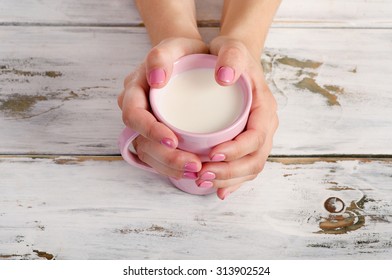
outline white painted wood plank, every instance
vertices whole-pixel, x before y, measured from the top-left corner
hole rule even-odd
[[[0,50],[0,92],[1,106],[0,131],[1,139],[0,149],[2,153],[97,153],[117,153],[116,139],[123,126],[120,111],[117,105],[117,96],[122,89],[124,78],[143,58],[149,47],[147,35],[140,29],[116,28],[71,28],[37,27],[27,28],[3,27],[0,32],[2,38]]]
[[[318,153],[359,154],[363,153],[380,154],[392,154],[392,146],[389,141],[392,137],[392,89],[390,81],[392,70],[392,30],[362,30],[358,32],[351,30],[311,30],[297,29],[289,31],[273,29],[266,44],[268,46],[263,57],[269,84],[279,103],[280,126],[276,135],[273,153],[282,154],[307,154]]]
[[[133,0],[114,0],[110,1],[96,0],[68,1],[62,0],[22,0],[18,1],[10,0],[0,0],[0,24],[40,24],[71,25],[134,25],[142,22],[135,7]],[[392,27],[392,2],[388,0],[351,0],[347,1],[333,0],[284,0],[275,18],[274,26],[302,26],[306,27],[313,26],[360,27]],[[204,22],[218,21],[220,17],[222,1],[210,0],[197,0],[198,19]]]
[[[116,103],[116,96],[122,88],[123,77],[141,61],[149,48],[147,36],[142,29],[134,28],[27,27],[1,27],[0,32],[0,154],[117,154],[117,136],[122,128],[121,115]],[[392,30],[276,29],[271,30],[263,60],[268,82],[279,103],[280,126],[275,138],[274,154],[392,154],[390,142],[392,135],[392,88],[389,82],[392,71]],[[218,30],[206,28],[202,30],[207,38]]]
[[[100,0],[23,0],[19,1],[7,0],[0,0],[0,22],[11,24],[51,24],[68,25],[89,24],[93,25],[97,24],[102,25],[109,24],[127,24],[141,22],[134,4],[134,0],[112,0],[110,1]]]
[[[99,159],[91,160],[73,158],[35,159],[2,157],[0,161],[0,259],[32,259],[43,258],[70,259],[390,259],[392,255],[392,203],[391,174],[392,162],[388,160],[355,160],[283,159],[268,162],[264,171],[256,180],[247,183],[238,191],[222,202],[214,195],[202,197],[186,194],[172,187],[165,178],[132,168],[122,161],[115,158],[111,161]],[[349,206],[344,212],[355,216],[354,225],[330,232],[320,230],[320,224],[330,216],[323,206],[324,201],[331,196],[340,197]]]
[[[344,1],[336,0],[323,0],[319,1],[309,0],[283,0],[276,16],[275,21],[275,26],[288,26],[293,25],[306,27],[313,26],[324,27],[322,26],[337,27],[392,27],[392,2],[388,0],[383,1],[375,0],[348,0]]]

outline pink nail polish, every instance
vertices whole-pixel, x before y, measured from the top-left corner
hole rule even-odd
[[[226,83],[229,83],[233,81],[234,79],[234,70],[230,67],[223,66],[221,67],[220,67],[217,73],[217,77],[219,81]]]
[[[174,141],[168,138],[163,138],[160,143],[170,148],[175,148],[175,146]]]
[[[198,167],[197,163],[193,162],[189,162],[184,165],[184,170],[190,172],[196,172],[198,171]]]
[[[158,85],[164,82],[166,77],[165,71],[163,69],[159,68],[152,70],[149,74],[149,79],[150,85]]]
[[[221,200],[224,200],[232,193],[228,192],[226,193],[225,193],[223,197],[222,196]]]
[[[211,159],[211,161],[217,162],[222,161],[224,161],[226,158],[224,154],[215,154]]]
[[[207,171],[208,172],[203,173],[200,178],[200,179],[205,180],[212,180],[216,178],[216,177],[215,173]]]
[[[213,183],[210,181],[202,181],[198,186],[201,188],[209,188],[213,187]]]
[[[184,172],[183,175],[184,178],[191,179],[197,179],[197,174],[193,172]]]

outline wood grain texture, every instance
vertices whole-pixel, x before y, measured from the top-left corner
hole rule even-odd
[[[110,1],[96,0],[69,1],[33,0],[22,0],[18,1],[8,0],[1,0],[0,5],[0,24],[11,25],[95,25],[104,26],[117,25],[124,25],[133,26],[138,25],[142,22],[135,7],[133,0],[114,0]],[[331,0],[284,0],[275,18],[273,26],[298,27],[337,27],[360,28],[366,27],[379,28],[392,28],[392,3],[387,0],[351,0],[347,1]],[[218,23],[220,17],[222,1],[210,0],[196,0],[199,23],[205,26]]]
[[[123,78],[142,60],[149,48],[149,42],[144,30],[139,28],[47,27],[0,27],[0,154],[117,154],[117,137],[122,127],[121,114],[117,106],[116,98],[122,87]],[[271,30],[262,60],[268,83],[279,104],[280,127],[276,135],[273,155],[347,154],[392,154],[390,142],[392,135],[392,88],[389,81],[392,70],[392,30],[346,29],[284,29],[276,28]],[[203,33],[207,38],[217,32],[217,28],[204,28]]]
[[[263,64],[270,87],[278,101],[279,107],[280,126],[276,135],[273,153],[279,154],[326,154],[330,153],[343,154],[391,154],[392,124],[392,90],[388,81],[392,70],[392,30],[362,30],[358,32],[352,30],[334,29],[309,30],[305,29],[293,29],[288,32],[283,29],[272,29],[268,38],[266,51],[263,57]]]
[[[134,169],[118,158],[97,158],[41,158],[13,157],[0,159],[0,249],[0,259],[32,259],[45,258],[68,259],[390,259],[392,255],[392,192],[390,187],[392,162],[388,160],[376,160],[312,159],[301,163],[302,159],[276,159],[267,163],[265,171],[255,180],[246,184],[238,191],[221,202],[215,195],[195,196],[184,193],[172,187],[166,178]],[[355,226],[343,227],[332,234],[321,230],[319,224],[329,218],[329,214],[323,207],[324,200],[334,195],[342,199],[347,206],[346,212],[352,211],[355,215]],[[348,208],[353,202],[357,210]]]
[[[273,24],[261,62],[269,85],[279,104],[280,126],[274,140],[273,155],[260,175],[222,202],[215,196],[192,196],[176,189],[162,176],[145,172],[129,166],[118,156],[117,137],[123,126],[116,98],[122,88],[123,78],[142,61],[149,48],[149,42],[132,0],[19,0],[0,0],[0,260],[19,259],[392,259],[392,144],[392,89],[390,81],[392,70],[392,2],[388,0],[319,0],[283,1]],[[199,28],[207,41],[217,33],[220,14],[221,1],[197,0]],[[340,214],[330,214],[324,207],[325,200],[337,196],[346,206]]]
[[[122,127],[121,113],[117,105],[117,96],[122,89],[123,79],[143,58],[148,48],[148,39],[141,29],[79,28],[33,27],[26,28],[18,27],[4,27],[0,32],[2,39],[0,51],[1,71],[0,79],[1,143],[0,147],[2,153],[55,153],[80,153],[79,145],[85,146],[82,153],[117,153],[116,138]],[[95,139],[91,142],[91,136]],[[8,149],[9,144],[12,148]]]

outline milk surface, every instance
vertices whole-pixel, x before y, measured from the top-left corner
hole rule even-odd
[[[215,81],[214,74],[214,69],[205,68],[186,71],[179,74],[170,80],[169,82],[160,93],[156,95],[156,99],[160,112],[167,122],[177,128],[188,132],[197,133],[210,133],[219,131],[229,126],[238,118],[242,111],[244,101],[240,86],[236,84],[231,86],[221,86]]]

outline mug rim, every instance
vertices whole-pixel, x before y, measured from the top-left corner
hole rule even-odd
[[[160,93],[166,87],[160,88],[150,88],[149,97],[151,107],[154,115],[158,120],[168,127],[174,132],[181,135],[186,135],[195,138],[214,137],[231,131],[243,123],[244,119],[247,119],[249,114],[252,101],[252,90],[248,76],[244,73],[242,73],[236,83],[242,83],[241,89],[245,88],[245,92],[243,93],[246,98],[242,112],[239,115],[230,125],[217,131],[206,133],[200,133],[183,130],[176,127],[169,123],[161,114],[156,104],[155,95]],[[217,60],[217,56],[210,54],[190,54],[182,57],[175,61],[173,65],[172,77],[174,77],[178,74],[191,70],[204,68],[215,69],[215,65]],[[185,64],[185,70],[177,72],[178,68],[181,64]],[[211,63],[213,63],[213,67],[211,67]]]

